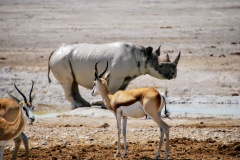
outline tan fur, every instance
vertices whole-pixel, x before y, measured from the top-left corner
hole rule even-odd
[[[12,139],[18,136],[21,132],[25,124],[24,121],[22,114],[22,112],[17,103],[13,100],[9,98],[0,98],[0,137],[0,141],[4,140],[5,141],[11,140]],[[9,116],[10,115],[12,116]]]
[[[99,86],[99,90],[101,93],[101,95],[105,95],[107,96],[103,98],[104,103],[109,110],[116,112],[116,109],[121,106],[127,106],[134,103],[134,102],[138,101],[143,105],[145,110],[148,111],[154,110],[157,113],[159,109],[161,102],[160,95],[158,91],[154,88],[142,88],[130,90],[120,91],[118,91],[114,94],[113,95],[109,92],[106,81],[102,78],[101,77],[98,81],[100,82],[98,88]],[[150,100],[155,101],[150,103],[155,103],[151,105],[148,104]],[[147,109],[150,107],[152,109]],[[146,105],[146,109],[145,107]]]
[[[19,107],[17,103],[13,100],[9,98],[0,98],[0,117],[4,118],[5,119],[10,122],[12,122],[16,117],[19,111],[18,112],[19,108]],[[9,114],[10,114],[13,116],[5,116]]]
[[[111,99],[111,107],[115,112],[117,108],[121,106],[125,106],[127,107],[132,104],[138,101],[143,105],[145,111],[155,110],[157,114],[157,112],[160,106],[161,101],[159,93],[156,89],[152,88],[139,88],[141,89],[136,89],[123,91],[119,91],[114,94]],[[151,101],[152,99],[155,103],[155,105],[149,105],[149,101]]]

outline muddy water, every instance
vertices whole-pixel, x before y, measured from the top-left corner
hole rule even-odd
[[[167,108],[170,113],[171,117],[180,117],[178,116],[185,117],[206,117],[215,117],[236,118],[240,118],[240,105],[234,104],[229,105],[227,104],[167,104]],[[71,115],[72,112],[66,111],[67,112],[53,111],[53,110],[49,112],[46,111],[42,112],[35,112],[36,119],[37,118],[50,118],[60,116],[63,114],[66,115]],[[87,108],[76,109],[74,113],[80,116],[87,116],[83,113],[85,112],[89,112],[89,109],[93,112],[101,112],[101,113],[97,115],[101,115],[105,117],[110,115],[112,114],[105,114],[105,110],[99,109],[99,111],[96,107],[92,107],[92,110],[91,108]],[[163,115],[164,110],[164,108],[162,113]]]
[[[168,108],[170,112],[181,113],[188,113],[211,114],[219,114],[223,115],[227,114],[240,115],[240,105],[234,104],[229,105],[227,104],[173,104],[175,105],[170,104],[166,106]]]
[[[58,116],[63,112],[56,112],[53,111],[49,112],[34,112],[35,117],[38,118],[53,118]]]

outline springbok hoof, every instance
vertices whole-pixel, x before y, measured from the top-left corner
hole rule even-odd
[[[114,156],[114,158],[117,158],[119,154],[120,153],[116,153]]]
[[[159,157],[161,157],[157,155],[157,156],[153,159],[158,160]]]

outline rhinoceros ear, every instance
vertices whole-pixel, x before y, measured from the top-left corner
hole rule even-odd
[[[160,55],[161,44],[159,47],[155,52],[159,57]]]
[[[144,54],[145,58],[146,56],[148,60],[152,55],[153,48],[150,46],[146,48]]]

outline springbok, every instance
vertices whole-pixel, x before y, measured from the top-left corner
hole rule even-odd
[[[160,141],[157,154],[155,158],[156,160],[160,156],[161,146],[162,146],[164,133],[166,134],[166,152],[165,159],[167,159],[169,154],[169,130],[170,126],[164,122],[161,118],[161,111],[165,104],[165,114],[168,118],[168,114],[166,108],[166,102],[164,96],[160,94],[160,92],[154,88],[142,88],[123,91],[118,91],[112,95],[109,91],[107,82],[110,75],[110,71],[106,73],[108,67],[108,63],[104,71],[99,75],[97,67],[98,61],[95,65],[95,75],[94,86],[92,90],[92,95],[95,96],[100,94],[107,109],[114,113],[117,121],[118,135],[117,151],[114,157],[118,156],[120,152],[120,145],[121,123],[121,116],[123,120],[123,128],[124,148],[124,152],[123,157],[125,157],[127,153],[126,140],[126,135],[127,117],[138,118],[142,117],[146,115],[150,116],[158,125],[160,130]],[[101,77],[104,75],[104,78]]]
[[[19,90],[15,84],[14,85],[17,91],[20,93],[24,100],[22,101],[21,101],[7,91],[7,92],[11,98],[0,98],[0,160],[4,159],[3,158],[4,148],[8,141],[13,140],[14,140],[15,144],[15,148],[13,154],[12,159],[16,159],[17,152],[20,146],[21,141],[25,142],[24,143],[25,148],[26,152],[26,159],[29,159],[29,155],[28,140],[25,134],[22,132],[27,123],[27,119],[28,120],[32,123],[34,122],[35,118],[33,114],[32,115],[32,110],[35,108],[33,107],[32,102],[35,96],[35,91],[33,95],[32,96],[33,86],[34,84],[32,80],[32,85],[29,96],[29,101],[27,101],[27,99],[25,95]]]
[[[131,81],[139,76],[149,74],[149,75],[159,79],[172,79],[177,77],[177,65],[180,58],[180,52],[175,60],[171,62],[167,54],[167,58],[160,62],[160,47],[154,51],[151,46],[147,47],[131,43],[119,42],[103,44],[95,44],[79,43],[63,45],[52,52],[49,57],[48,66],[48,80],[51,82],[49,75],[51,70],[56,79],[58,80],[64,90],[66,99],[71,102],[72,109],[80,107],[90,107],[91,105],[80,95],[78,85],[91,90],[93,86],[92,82],[93,78],[92,71],[94,70],[94,66],[97,61],[109,61],[109,71],[111,71],[111,75],[109,78],[109,89],[110,93],[114,93],[119,90],[125,90]],[[98,69],[102,69],[106,66],[100,64]]]

